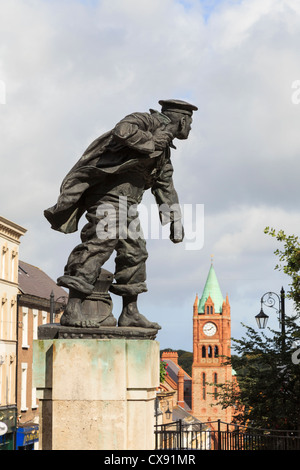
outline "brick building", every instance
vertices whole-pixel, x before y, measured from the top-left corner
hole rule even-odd
[[[19,283],[18,308],[18,343],[17,358],[18,356],[17,393],[18,425],[17,434],[17,448],[33,448],[38,439],[38,401],[36,397],[36,391],[32,381],[33,351],[33,341],[37,338],[38,326],[46,323],[50,323],[50,296],[52,292],[54,296],[54,322],[59,322],[63,306],[67,300],[67,293],[52,280],[48,275],[38,268],[22,261],[19,261],[19,271],[18,275]]]
[[[230,365],[224,365],[224,360],[223,356],[231,357],[231,314],[228,294],[224,300],[213,265],[211,265],[206,282],[201,298],[196,297],[193,308],[193,354],[192,377],[192,409],[193,415],[204,421],[215,421],[219,419],[227,423],[231,423],[233,410],[231,408],[223,409],[219,406],[211,406],[216,404],[216,393],[217,389],[213,384],[229,382],[233,381],[233,372]]]
[[[199,299],[197,294],[193,307],[193,353],[192,378],[178,365],[178,355],[176,351],[164,351],[161,359],[168,364],[167,369],[168,375],[160,388],[166,391],[173,391],[173,395],[168,402],[172,407],[172,420],[181,419],[185,416],[185,420],[192,422],[199,420],[203,423],[214,422],[219,419],[224,422],[228,423],[232,422],[233,409],[229,408],[223,410],[217,403],[216,394],[217,389],[213,384],[235,381],[235,374],[230,365],[224,365],[224,356],[231,357],[231,314],[228,294],[224,300],[213,265],[211,265],[202,295]]]
[[[0,450],[12,450],[15,446],[15,438],[17,419],[16,390],[17,346],[17,306],[18,284],[18,264],[19,248],[21,236],[25,235],[26,229],[7,219],[0,216],[0,420],[1,426],[7,431],[0,438]]]
[[[171,420],[176,421],[179,415],[182,416],[190,417],[192,411],[191,406],[192,378],[178,365],[178,353],[175,351],[164,351],[161,356],[161,360],[167,363],[167,374],[164,382],[161,386],[161,389],[169,392],[173,390],[173,394],[171,398],[168,402],[168,407],[172,413],[172,417]]]

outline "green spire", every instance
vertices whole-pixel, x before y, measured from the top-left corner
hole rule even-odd
[[[211,265],[206,282],[199,304],[198,309],[198,313],[204,313],[204,306],[209,296],[210,296],[214,304],[215,309],[215,313],[222,313],[222,307],[224,299],[217,279],[215,271],[212,264]]]

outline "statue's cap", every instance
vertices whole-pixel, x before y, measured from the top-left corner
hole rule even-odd
[[[191,116],[194,110],[195,111],[199,109],[195,106],[187,102],[181,100],[177,100],[171,99],[169,100],[160,100],[159,103],[162,107],[162,113],[164,113],[164,111],[170,111],[179,113],[183,114],[187,114]]]

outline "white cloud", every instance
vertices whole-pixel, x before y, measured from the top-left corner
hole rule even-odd
[[[157,303],[150,309],[154,300],[165,307],[164,327],[173,339],[173,347],[190,347],[171,325],[184,323],[184,338],[190,338],[191,318],[183,311],[203,285],[209,268],[211,253],[215,254],[215,266],[221,285],[233,300],[235,315],[240,302],[250,304],[261,289],[261,278],[274,283],[280,274],[271,272],[275,264],[272,241],[261,232],[266,225],[286,226],[289,233],[298,233],[299,167],[300,140],[298,136],[300,106],[292,103],[292,83],[300,77],[299,50],[299,2],[295,0],[251,0],[215,2],[207,14],[207,3],[198,1],[154,0],[50,1],[1,0],[0,80],[5,83],[6,104],[0,104],[1,170],[1,214],[30,229],[21,243],[21,258],[45,269],[53,277],[60,275],[69,252],[79,240],[79,232],[69,237],[52,231],[43,216],[43,209],[55,203],[62,178],[93,139],[110,128],[127,113],[155,108],[159,99],[175,97],[194,102],[200,109],[194,116],[192,134],[187,142],[178,142],[173,155],[176,188],[183,204],[205,204],[205,242],[202,250],[191,252],[163,241],[149,242],[148,282],[152,290],[141,301],[152,317],[156,315]]]
[[[257,207],[238,206],[227,213],[226,211],[213,219],[217,221],[218,239],[213,248],[217,254],[229,253],[233,256],[237,257],[246,254],[249,256],[255,255],[259,257],[270,249],[270,238],[263,233],[266,226],[274,227],[277,230],[281,229],[286,231],[286,233],[292,233],[292,231],[300,232],[300,221],[298,212],[288,212],[280,208],[263,206]]]

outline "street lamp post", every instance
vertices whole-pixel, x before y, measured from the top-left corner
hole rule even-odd
[[[62,296],[58,297],[55,301],[55,297],[53,291],[53,289],[50,295],[50,323],[52,323],[54,322],[55,306],[55,302],[57,302],[61,299],[64,299],[64,301],[62,305],[62,308],[65,308],[66,304],[65,302],[66,296]]]
[[[259,329],[263,329],[266,327],[269,316],[264,313],[263,309],[263,305],[270,307],[275,309],[279,316],[279,321],[281,325],[282,341],[282,348],[284,352],[285,346],[285,292],[282,286],[280,293],[280,296],[273,292],[268,292],[264,294],[261,298],[261,309],[259,314],[255,316]],[[279,305],[278,310],[275,306],[276,302],[276,298],[277,298]]]

